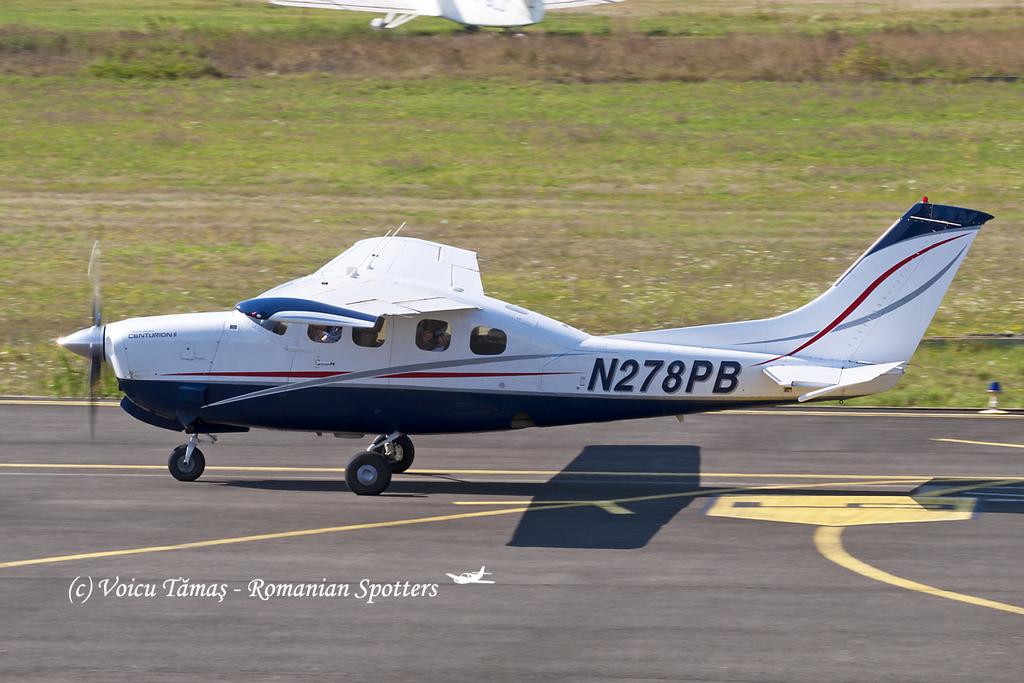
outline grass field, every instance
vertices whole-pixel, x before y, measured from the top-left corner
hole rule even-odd
[[[596,32],[629,31],[701,36],[723,35],[729,33],[821,33],[833,30],[860,33],[912,26],[921,30],[1005,30],[1024,23],[1024,2],[1016,0],[892,0],[741,0],[732,3],[719,0],[629,0],[619,4],[548,13],[543,23],[528,30],[543,32]],[[142,31],[168,25],[208,32],[271,32],[286,35],[341,34],[365,30],[373,13],[323,11],[276,7],[259,0],[48,0],[6,0],[0,7],[0,24],[70,31]],[[399,29],[399,33],[435,33],[459,30],[457,26],[444,20],[421,18]]]
[[[107,317],[226,308],[283,280],[309,272],[361,237],[377,235],[405,220],[407,233],[477,250],[489,292],[598,333],[749,318],[789,310],[819,293],[887,226],[920,195],[994,212],[936,317],[931,335],[1024,331],[1019,255],[1024,247],[1024,88],[1018,83],[858,80],[775,82],[734,80],[567,83],[503,77],[362,78],[331,72],[172,80],[101,78],[79,64],[62,76],[7,61],[0,83],[0,293],[7,318],[0,342],[0,393],[75,393],[81,390],[81,365],[53,348],[50,339],[85,325],[88,305],[84,267],[93,238],[104,240],[105,306]],[[1002,380],[1007,404],[1024,406],[1024,347],[968,343],[922,347],[901,387],[869,403],[979,405],[987,379]],[[67,2],[82,11],[59,12],[16,0],[0,5],[0,37],[7,23],[53,32],[105,33],[104,41],[134,40],[109,31],[156,30],[145,3]],[[1001,16],[1016,22],[1020,8],[979,7],[975,15],[952,12],[949,3],[829,4],[828,15],[842,30],[861,31],[866,20],[896,21],[904,4],[908,13],[950,18],[949,30],[982,31]],[[265,10],[261,3],[168,2],[151,11],[164,22],[228,34],[269,29],[240,16]],[[769,33],[758,14],[775,15],[779,33],[810,22],[811,2],[730,4],[729,31]],[[639,20],[682,21],[714,13],[713,2],[684,3],[693,10],[669,13],[666,3],[631,1],[602,11],[628,34]],[[276,32],[349,17],[347,13],[271,11]],[[31,55],[36,65],[62,58],[44,51]],[[410,36],[390,41],[448,39]]]
[[[404,80],[432,77],[599,82],[746,80],[790,81],[829,80],[1013,79],[1024,73],[1024,4],[975,3],[965,9],[955,3],[918,0],[879,2],[678,2],[674,0],[635,0],[578,11],[552,12],[522,37],[498,36],[495,29],[472,35],[450,21],[420,18],[392,32],[368,29],[369,13],[277,8],[261,1],[192,0],[131,2],[50,0],[44,5],[28,0],[7,0],[0,8],[0,73],[30,75],[85,75],[124,78],[168,79],[210,76],[249,77],[268,74],[329,73],[347,79]]]

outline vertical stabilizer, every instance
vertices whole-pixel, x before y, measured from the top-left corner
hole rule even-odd
[[[643,341],[738,349],[775,355],[766,363],[788,357],[846,362],[883,363],[910,359],[979,230],[993,216],[980,211],[924,202],[914,205],[861,256],[828,290],[811,302],[792,312],[768,319],[659,331],[619,336]]]

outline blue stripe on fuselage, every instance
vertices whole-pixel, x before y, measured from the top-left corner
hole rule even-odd
[[[207,423],[304,431],[382,433],[397,431],[414,434],[472,432],[510,429],[514,420],[522,424],[525,416],[537,426],[551,426],[671,415],[720,409],[724,403],[698,399],[623,398],[604,395],[569,395],[334,385],[310,388],[291,394],[274,394],[199,410],[198,418]],[[120,387],[133,402],[161,416],[172,417],[183,407],[178,403],[182,387],[188,387],[190,395],[204,391],[206,404],[215,403],[268,385],[137,380],[120,380]],[[729,408],[750,404],[729,401]]]

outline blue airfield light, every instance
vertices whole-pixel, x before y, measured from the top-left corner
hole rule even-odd
[[[989,395],[988,404],[988,408],[981,411],[981,413],[996,414],[1002,414],[1007,411],[998,408],[998,398],[1001,391],[1001,384],[997,381],[991,381],[986,391]]]

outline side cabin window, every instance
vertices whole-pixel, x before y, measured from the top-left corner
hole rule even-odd
[[[372,348],[376,348],[381,346],[385,343],[386,337],[386,319],[381,317],[374,328],[352,328],[352,341],[358,346]]]
[[[316,343],[337,343],[342,337],[343,331],[343,327],[333,326],[319,326],[309,325],[307,335],[310,340]]]
[[[254,318],[250,318],[259,326],[277,335],[284,335],[287,330],[287,325],[281,322],[268,320],[259,320]]]
[[[448,322],[439,320],[425,319],[419,322],[416,329],[416,344],[419,349],[427,351],[443,351],[447,350],[451,342],[450,326]]]
[[[470,349],[474,354],[481,355],[498,355],[504,352],[507,346],[507,336],[505,332],[496,328],[484,326],[477,326],[472,331],[470,338]]]

